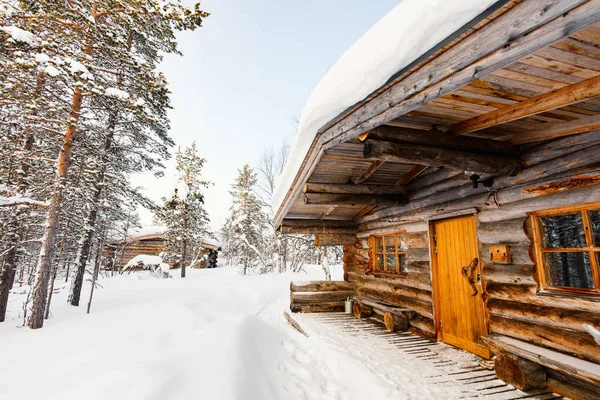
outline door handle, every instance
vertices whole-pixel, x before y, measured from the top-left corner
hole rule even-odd
[[[477,287],[475,281],[472,276],[475,269],[478,265],[478,258],[474,258],[469,265],[462,268],[462,276],[468,281],[471,286],[473,290],[472,296],[476,296],[478,293]]]

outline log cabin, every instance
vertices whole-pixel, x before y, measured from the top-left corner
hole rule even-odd
[[[164,235],[164,228],[160,227],[149,227],[125,240],[118,241],[111,243],[106,247],[105,253],[105,259],[110,260],[110,267],[120,271],[130,260],[139,255],[154,255],[158,256],[165,252],[167,238]],[[207,240],[203,245],[202,255],[206,255],[206,259],[195,264],[193,268],[213,268],[217,267],[218,253],[221,249],[216,242]],[[176,267],[175,263],[171,263],[172,268]]]
[[[439,24],[444,35],[429,47],[415,39],[429,34],[427,1],[406,0],[401,4],[423,14],[423,27],[411,22],[409,32],[391,12],[344,55],[322,80],[305,107],[295,144],[274,196],[275,224],[281,232],[314,234],[316,245],[344,245],[344,285],[315,282],[292,286],[291,309],[295,312],[343,311],[343,298],[354,295],[356,315],[365,317],[378,310],[391,330],[399,325],[494,361],[499,378],[522,389],[546,387],[571,398],[600,398],[600,346],[591,333],[600,328],[600,1],[542,0],[515,0],[483,2],[456,25]],[[402,35],[413,55],[380,72],[377,55],[365,54],[369,44],[379,48],[381,58],[396,56],[399,46],[380,49],[393,34]],[[357,82],[368,74],[382,74],[384,78],[352,97]],[[314,110],[324,110],[333,98],[339,104],[316,125],[310,123]],[[340,95],[328,92],[336,79],[347,84]],[[451,0],[445,6],[461,7],[464,2]],[[362,56],[367,62],[351,64]]]

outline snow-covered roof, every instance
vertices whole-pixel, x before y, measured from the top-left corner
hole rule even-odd
[[[389,79],[450,36],[498,1],[496,0],[404,0],[363,35],[333,66],[320,81],[306,103],[298,127],[297,134],[284,170],[279,178],[272,200],[273,209],[277,211],[281,206],[296,177],[313,142],[320,130],[351,107],[361,101],[386,84]]]
[[[157,225],[151,225],[149,226],[145,226],[141,228],[137,229],[133,229],[131,233],[131,238],[136,238],[144,236],[153,235],[159,235],[165,233],[167,229],[165,226]]]

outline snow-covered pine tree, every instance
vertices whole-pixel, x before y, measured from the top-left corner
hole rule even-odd
[[[258,266],[262,266],[263,271],[271,268],[273,262],[270,251],[271,246],[268,239],[269,231],[268,215],[264,211],[264,203],[255,192],[258,179],[256,173],[247,163],[238,171],[238,176],[231,186],[230,193],[233,199],[233,204],[230,209],[230,213],[223,227],[228,233],[228,240],[225,244],[226,254],[234,263],[242,264],[244,274]]]
[[[202,179],[202,170],[206,160],[198,154],[195,140],[191,145],[183,149],[179,148],[176,154],[177,186],[171,199],[163,199],[163,206],[159,211],[158,216],[160,220],[167,228],[165,234],[167,238],[165,253],[165,260],[177,261],[181,266],[181,278],[186,276],[186,262],[191,259],[191,266],[198,262],[204,241],[213,236],[209,228],[209,218],[204,206],[204,196],[201,191],[211,184]]]
[[[138,113],[168,107],[166,86],[160,83],[162,76],[153,72],[153,60],[158,60],[160,52],[177,52],[174,31],[197,28],[208,14],[201,10],[197,4],[192,8],[185,7],[178,2],[164,2],[157,0],[99,0],[92,2],[85,0],[71,0],[67,2],[41,0],[28,2],[10,2],[10,11],[2,13],[0,32],[2,60],[16,78],[7,82],[13,86],[12,94],[17,94],[15,98],[0,103],[3,108],[10,107],[13,120],[29,121],[33,128],[56,135],[46,145],[45,149],[54,149],[54,154],[46,156],[48,160],[58,157],[52,185],[46,184],[46,220],[40,248],[31,310],[28,325],[34,329],[42,326],[51,262],[60,223],[59,219],[68,186],[68,173],[74,146],[76,155],[80,136],[84,130],[85,122],[94,120],[95,102],[116,97],[124,100],[128,95],[133,106],[138,106]],[[134,70],[133,80],[149,81],[148,91],[162,94],[153,101],[143,98],[145,105],[137,98],[120,88],[119,78],[124,70],[126,76],[121,83],[126,84],[127,74]],[[43,78],[43,93],[47,93],[51,101],[43,101],[44,108],[36,107],[31,99],[35,97],[36,78]],[[27,142],[27,125],[18,125],[25,127],[17,139],[19,146]],[[161,112],[150,112],[147,119],[160,120]],[[18,71],[20,66],[32,66],[29,76],[25,71]],[[15,170],[15,162],[7,170]],[[118,63],[103,62],[112,59]]]

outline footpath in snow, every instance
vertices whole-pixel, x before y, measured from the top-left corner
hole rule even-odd
[[[146,272],[103,279],[96,292],[91,315],[85,315],[85,306],[73,307],[66,304],[67,289],[54,296],[53,316],[41,330],[18,328],[19,298],[14,299],[10,306],[12,319],[0,325],[0,353],[6,361],[0,378],[0,399],[134,399],[138,400],[191,399],[238,400],[303,399],[418,399],[423,392],[430,398],[448,398],[434,388],[425,390],[420,368],[400,363],[387,367],[363,354],[348,351],[354,344],[351,336],[338,336],[336,344],[313,329],[310,337],[304,337],[288,325],[281,313],[289,308],[289,280],[315,280],[324,277],[320,268],[309,268],[309,273],[253,276],[242,276],[233,268],[190,270],[187,279],[151,279]],[[339,266],[333,276],[342,275]],[[391,353],[389,360],[401,360]]]

